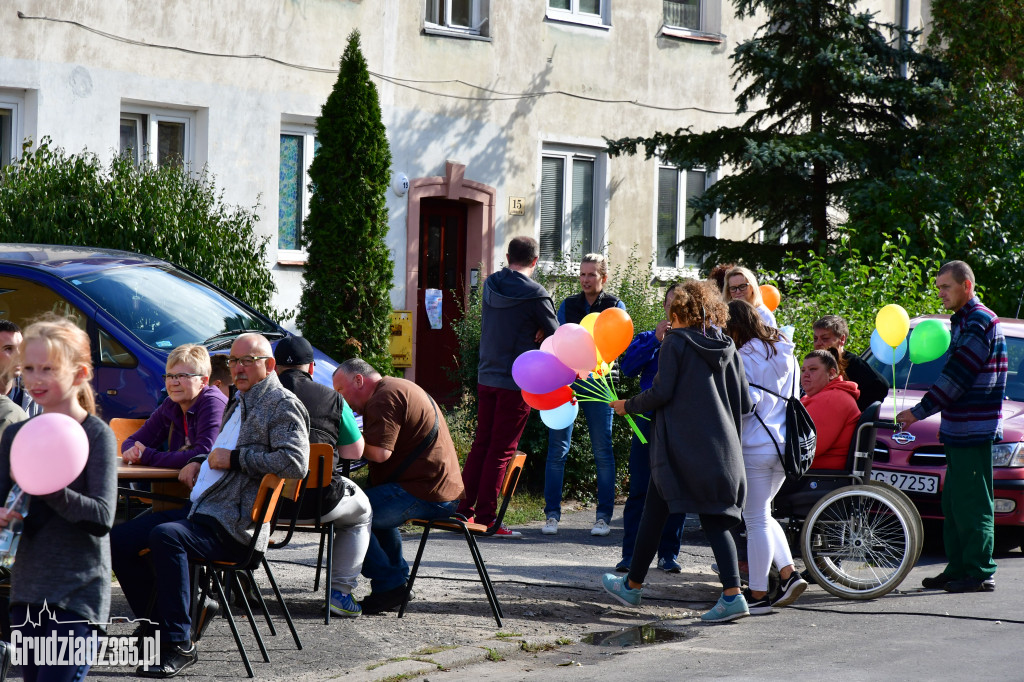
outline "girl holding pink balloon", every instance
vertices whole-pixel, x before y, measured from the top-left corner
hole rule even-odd
[[[7,429],[0,440],[0,492],[6,496],[15,484],[32,497],[25,518],[5,507],[0,508],[0,528],[23,520],[23,529],[12,574],[10,621],[23,637],[67,636],[70,629],[76,637],[89,638],[96,624],[102,627],[109,619],[111,568],[108,534],[115,516],[117,476],[114,434],[95,414],[95,401],[90,382],[92,375],[91,353],[88,335],[68,319],[48,316],[26,328],[20,350],[24,386],[44,413]],[[23,665],[24,679],[82,679],[90,665],[37,667],[33,658]]]
[[[560,328],[552,339],[554,354],[565,364],[585,378],[596,366],[598,361],[594,349],[593,336],[585,329],[577,326],[589,315],[613,308],[625,309],[625,305],[619,299],[603,290],[608,277],[607,262],[602,254],[590,253],[582,257],[579,277],[581,292],[566,299],[559,308],[558,320],[566,329]],[[606,402],[582,400],[579,404],[586,418],[596,465],[598,502],[595,523],[590,534],[597,536],[607,536],[614,506],[615,488],[615,462],[612,444],[612,410]],[[548,423],[550,427],[544,486],[546,522],[542,529],[542,534],[551,535],[556,534],[560,518],[565,462],[570,448],[576,405],[566,415],[567,423]]]

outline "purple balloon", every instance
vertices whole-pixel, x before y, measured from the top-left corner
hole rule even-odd
[[[512,377],[521,389],[530,393],[545,394],[572,383],[576,376],[575,372],[564,364],[553,355],[539,350],[530,350],[520,355],[515,361],[512,368]]]

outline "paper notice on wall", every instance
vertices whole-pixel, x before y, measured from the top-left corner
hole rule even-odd
[[[438,330],[442,328],[442,303],[443,295],[441,289],[425,289],[425,304],[427,316],[431,329]]]

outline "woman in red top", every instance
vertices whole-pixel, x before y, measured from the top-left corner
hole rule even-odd
[[[815,350],[805,356],[801,372],[801,385],[806,395],[800,399],[814,422],[817,433],[817,440],[815,456],[810,469],[846,470],[849,446],[861,413],[856,402],[860,392],[856,383],[842,379],[840,375],[839,359],[834,348]]]

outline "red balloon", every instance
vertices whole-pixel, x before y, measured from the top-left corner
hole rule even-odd
[[[536,394],[525,391],[522,391],[523,398],[528,405],[533,408],[539,410],[550,410],[565,404],[571,400],[573,396],[573,392],[569,385],[567,385],[545,394]]]

